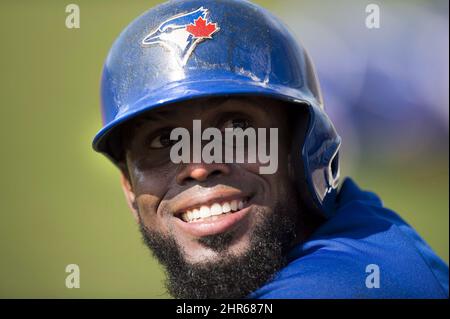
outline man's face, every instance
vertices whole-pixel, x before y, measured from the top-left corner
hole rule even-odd
[[[190,266],[215,265],[219,266],[234,258],[236,262],[262,247],[260,241],[269,241],[268,245],[287,236],[283,234],[266,235],[273,229],[282,232],[292,232],[288,240],[292,241],[294,235],[301,233],[301,227],[298,222],[299,206],[289,172],[290,134],[287,112],[280,102],[259,98],[230,98],[199,100],[176,105],[160,110],[155,110],[134,123],[126,141],[126,164],[129,176],[123,177],[123,186],[131,208],[146,236],[156,236],[162,240],[170,241],[185,264]],[[278,170],[273,174],[261,175],[259,169],[262,165],[256,157],[256,163],[173,163],[170,156],[171,147],[176,141],[170,141],[170,130],[179,127],[187,128],[192,133],[193,120],[201,120],[202,130],[211,127],[217,128],[224,132],[226,128],[266,128],[267,133],[270,128],[278,128],[278,141],[269,141],[266,134],[267,143],[278,143]],[[201,218],[194,218],[200,211],[212,216]],[[295,228],[288,231],[289,225],[278,227],[281,220]],[[156,245],[160,249],[164,247]]]

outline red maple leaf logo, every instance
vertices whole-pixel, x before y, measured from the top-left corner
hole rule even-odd
[[[186,31],[190,33],[196,38],[211,38],[211,35],[217,31],[218,30],[217,23],[210,23],[206,20],[201,17],[198,18],[198,19],[194,21],[194,24],[190,24],[186,27]]]

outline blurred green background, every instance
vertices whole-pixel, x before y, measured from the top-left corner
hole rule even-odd
[[[120,188],[118,171],[106,159],[91,150],[91,139],[100,127],[98,87],[103,62],[114,39],[129,22],[156,3],[152,1],[92,1],[76,1],[81,10],[81,29],[69,29],[65,27],[65,6],[70,2],[58,1],[2,1],[0,5],[0,29],[1,37],[0,66],[1,74],[0,141],[3,148],[0,163],[2,175],[0,212],[0,298],[73,298],[78,297],[167,298],[163,286],[163,272],[142,243],[133,219],[129,213]],[[449,197],[448,145],[438,155],[427,153],[414,156],[385,156],[374,153],[363,154],[343,167],[342,174],[353,176],[362,187],[378,192],[387,206],[399,212],[413,226],[448,264],[449,240]],[[81,289],[67,289],[65,285],[65,266],[72,263],[79,264],[81,271]],[[255,1],[283,16],[284,2]]]

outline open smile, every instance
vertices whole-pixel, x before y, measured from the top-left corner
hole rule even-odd
[[[219,234],[234,228],[251,210],[250,197],[241,196],[227,199],[218,199],[195,205],[181,211],[174,215],[177,219],[176,224],[184,231],[194,237],[200,237]]]

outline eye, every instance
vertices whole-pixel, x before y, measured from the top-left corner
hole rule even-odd
[[[247,129],[247,128],[251,127],[250,123],[248,120],[244,119],[231,119],[226,121],[225,121],[222,127],[223,129],[227,128],[231,128],[234,129],[239,128],[243,130]]]
[[[174,140],[170,140],[170,137],[171,129],[166,129],[162,131],[161,131],[155,136],[153,136],[150,140],[150,148],[155,149],[160,149],[172,146],[173,145],[178,141]]]

